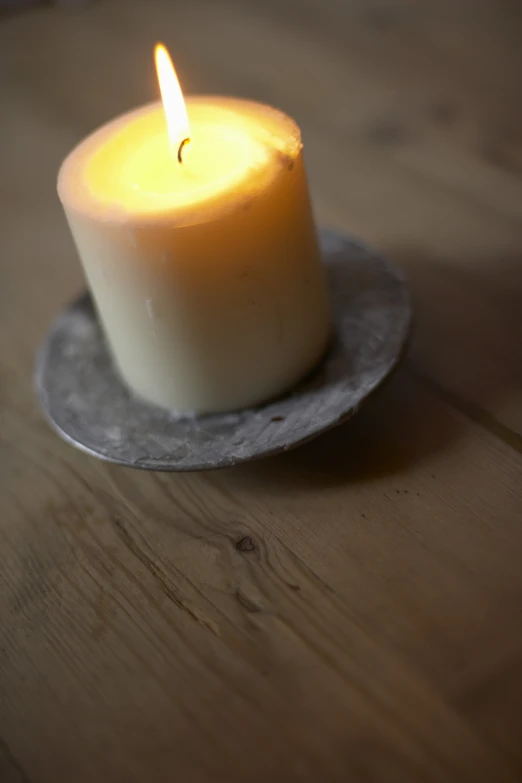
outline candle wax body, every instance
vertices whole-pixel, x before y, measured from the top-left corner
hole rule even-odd
[[[119,118],[88,137],[65,161],[59,175],[58,189],[115,363],[129,387],[147,400],[186,414],[232,410],[255,405],[287,390],[314,366],[325,350],[330,332],[328,297],[310,205],[298,128],[282,113],[252,102],[220,98],[188,98],[187,103],[192,138],[181,166],[169,148],[161,105],[154,104]]]

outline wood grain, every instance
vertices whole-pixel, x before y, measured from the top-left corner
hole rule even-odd
[[[521,12],[515,0],[282,0],[205,2],[99,0],[76,10],[53,7],[0,17],[1,160],[0,201],[0,781],[33,783],[181,781],[398,781],[517,781],[522,774],[522,575],[520,311],[522,227],[522,117],[519,98]],[[82,287],[80,270],[54,192],[55,171],[67,150],[98,123],[155,95],[151,49],[160,37],[172,48],[185,90],[230,93],[270,101],[295,115],[303,129],[313,194],[320,220],[354,234],[396,259],[409,274],[416,306],[417,330],[407,362],[391,381],[351,423],[290,454],[213,475],[142,474],[95,462],[62,443],[41,419],[30,385],[35,351],[52,316]]]

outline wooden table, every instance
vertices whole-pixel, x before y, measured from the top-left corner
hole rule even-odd
[[[518,0],[243,0],[152,2],[101,0],[78,10],[49,8],[0,17],[0,511],[0,780],[4,783],[100,783],[359,781],[506,783],[522,776],[522,533],[521,470],[522,112],[520,100],[522,17]],[[84,284],[54,190],[56,170],[67,150],[98,124],[157,95],[150,50],[158,38],[172,48],[185,89],[249,96],[281,106],[303,127],[310,178],[319,220],[348,231],[383,250],[408,272],[416,306],[416,331],[409,355],[396,376],[351,423],[292,454],[219,473],[184,475],[139,473],[100,463],[61,443],[42,419],[30,384],[35,352],[52,317]]]

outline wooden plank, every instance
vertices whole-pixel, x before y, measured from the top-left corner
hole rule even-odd
[[[2,435],[3,448],[10,447],[10,472],[2,481],[8,516],[0,646],[4,649],[1,732],[15,758],[23,757],[29,779],[38,770],[44,780],[61,776],[117,778],[117,770],[129,769],[129,780],[175,773],[202,779],[229,771],[230,779],[260,778],[277,770],[288,779],[341,779],[348,768],[363,778],[389,770],[389,780],[510,779],[509,767],[522,762],[512,737],[500,737],[480,709],[480,691],[521,653],[522,641],[517,622],[520,594],[516,511],[521,508],[518,455],[481,429],[453,413],[416,382],[400,375],[351,425],[287,457],[217,474],[182,476],[136,473],[93,462],[46,435],[45,427],[12,412]],[[484,743],[471,731],[477,713]],[[431,428],[417,425],[429,410]],[[197,744],[204,737],[209,751],[203,756]],[[510,758],[502,762],[494,742]]]

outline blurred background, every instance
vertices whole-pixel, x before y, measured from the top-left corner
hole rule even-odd
[[[520,382],[520,363],[509,339],[520,326],[520,257],[522,245],[522,105],[520,99],[522,16],[520,0],[93,0],[89,2],[33,3],[2,0],[0,19],[1,166],[0,213],[2,240],[2,297],[19,298],[19,308],[5,315],[4,334],[18,330],[13,318],[32,321],[22,371],[29,372],[37,339],[56,311],[84,283],[55,193],[56,173],[63,157],[83,136],[113,116],[159,96],[151,51],[159,39],[169,47],[185,93],[225,93],[266,101],[293,115],[302,128],[310,183],[318,221],[345,230],[385,251],[407,269],[417,309],[417,330],[411,356],[417,370],[452,393],[492,412],[501,424],[522,430],[516,399]],[[34,283],[21,294],[18,280],[24,270]]]

